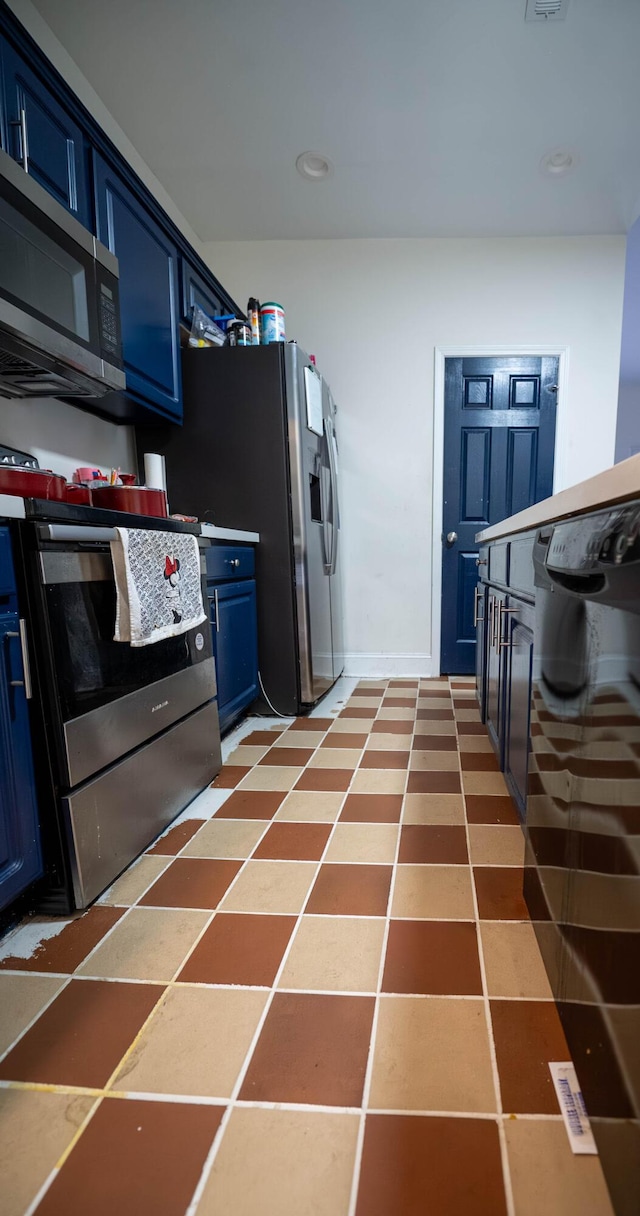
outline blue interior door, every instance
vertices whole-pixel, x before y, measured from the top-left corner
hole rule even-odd
[[[445,365],[444,488],[443,521],[441,672],[464,674],[475,672],[474,593],[477,577],[475,533],[552,494],[555,433],[558,359],[550,357],[485,358],[447,358]]]

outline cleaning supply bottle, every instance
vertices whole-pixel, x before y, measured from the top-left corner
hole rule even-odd
[[[259,302],[255,297],[250,297],[248,302],[247,311],[248,320],[251,330],[251,345],[260,345],[260,307]]]

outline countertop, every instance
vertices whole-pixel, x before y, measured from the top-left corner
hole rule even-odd
[[[482,543],[542,526],[546,523],[589,512],[631,499],[640,498],[640,455],[635,455],[605,471],[558,493],[476,534],[476,543]]]

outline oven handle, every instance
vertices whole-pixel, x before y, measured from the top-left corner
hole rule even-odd
[[[66,524],[39,524],[38,531],[40,538],[45,540],[76,543],[93,542],[99,542],[103,543],[118,540],[117,530],[113,528],[94,526],[82,526]]]

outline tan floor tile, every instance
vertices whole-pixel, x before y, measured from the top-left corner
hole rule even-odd
[[[463,787],[465,794],[480,795],[509,795],[502,772],[481,772],[465,771],[462,775]]]
[[[522,866],[524,861],[524,834],[519,826],[502,826],[469,824],[470,857],[472,865],[515,865]]]
[[[323,860],[329,862],[394,863],[399,829],[397,824],[377,823],[351,823],[345,822],[337,825]]]
[[[313,880],[317,867],[316,863],[268,861],[249,861],[232,889],[219,906],[225,911],[241,911],[257,913],[296,913],[301,910]]]
[[[320,791],[291,791],[274,817],[275,820],[306,822],[334,822],[337,818],[346,795],[342,792]]]
[[[407,776],[406,770],[365,769],[357,771],[351,785],[351,793],[390,793],[395,794],[404,793]]]
[[[477,708],[462,708],[456,707],[455,717],[458,721],[465,722],[480,722],[480,716]]]
[[[449,686],[449,680],[445,678],[443,679],[439,677],[428,677],[420,680],[419,684],[419,688],[421,691],[426,689],[447,690]]]
[[[445,708],[450,708],[450,700],[446,697],[437,697],[425,695],[420,695],[417,702],[418,708],[428,708],[432,709]]]
[[[450,866],[402,865],[397,868],[391,915],[395,917],[419,919],[423,918],[469,920],[474,918],[474,909],[470,868],[466,866]]]
[[[329,737],[332,732],[363,733],[369,733],[372,729],[374,718],[361,718],[357,717],[353,718],[348,716],[348,711],[343,711],[347,716],[335,719],[329,731]]]
[[[0,973],[0,1054],[7,1050],[10,1045],[62,986],[65,980],[49,976]]]
[[[227,820],[214,818],[205,824],[187,846],[181,856],[226,859],[245,859],[250,855],[267,827],[269,821],[257,820]]]
[[[387,707],[380,710],[378,716],[378,721],[383,720],[391,720],[411,722],[415,719],[415,710],[411,707],[404,708],[396,707]]]
[[[226,761],[226,765],[250,767],[257,763],[269,751],[269,746],[243,745],[241,743],[229,756]]]
[[[282,747],[299,747],[314,748],[320,745],[325,737],[326,731],[313,731],[287,730],[274,742],[273,746],[277,748]]]
[[[536,1120],[505,1120],[505,1127],[509,1163],[517,1216],[539,1216],[542,1212],[560,1216],[613,1216],[613,1211],[598,1156],[573,1155],[562,1120]]]
[[[257,766],[245,777],[237,788],[241,790],[247,789],[269,791],[290,791],[304,769],[300,767],[272,766]]]
[[[322,747],[309,761],[309,768],[341,768],[355,770],[361,757],[361,749]]]
[[[494,750],[490,741],[486,735],[464,735],[462,738],[461,750],[467,752],[485,752],[490,753]]]
[[[350,699],[344,708],[347,710],[354,708],[378,708],[381,700],[380,696],[371,695],[370,697],[360,696]]]
[[[130,906],[136,902],[167,867],[174,858],[169,855],[143,855],[127,869],[124,873],[112,886],[99,901],[101,904]]]
[[[358,1116],[349,1114],[238,1108],[233,1112],[197,1211],[198,1216],[347,1216],[359,1123]]]
[[[116,926],[112,933],[78,969],[78,973],[104,978],[170,981],[212,914],[208,911],[143,908],[134,908]]]
[[[373,1108],[442,1111],[495,1112],[496,1103],[484,1005],[482,1000],[469,999],[381,997],[380,1002],[369,1105]]]
[[[422,734],[435,735],[454,735],[457,734],[454,721],[430,719],[421,719],[416,722],[416,735]]]
[[[465,820],[462,796],[458,794],[407,794],[404,799],[402,820],[403,824],[422,824],[426,825],[451,824],[463,824]]]
[[[552,993],[533,927],[530,923],[483,921],[480,925],[488,992],[491,997],[518,997],[536,999],[551,997]]]
[[[198,1096],[229,1097],[244,1061],[269,994],[250,990],[177,987],[169,990],[166,997],[155,1012],[117,1076],[112,1088],[118,1091],[181,1094]]]
[[[3,1216],[22,1216],[69,1144],[94,1103],[93,1097],[9,1089],[0,1091],[0,1163],[1,1193],[0,1208]]]
[[[411,745],[412,734],[382,733],[373,733],[370,735],[366,745],[367,750],[408,750]]]
[[[281,987],[352,992],[376,990],[385,928],[384,920],[378,919],[304,916],[301,922],[279,983]]]
[[[416,770],[449,771],[459,771],[459,758],[457,752],[447,751],[430,751],[413,750],[410,759],[410,768]]]

